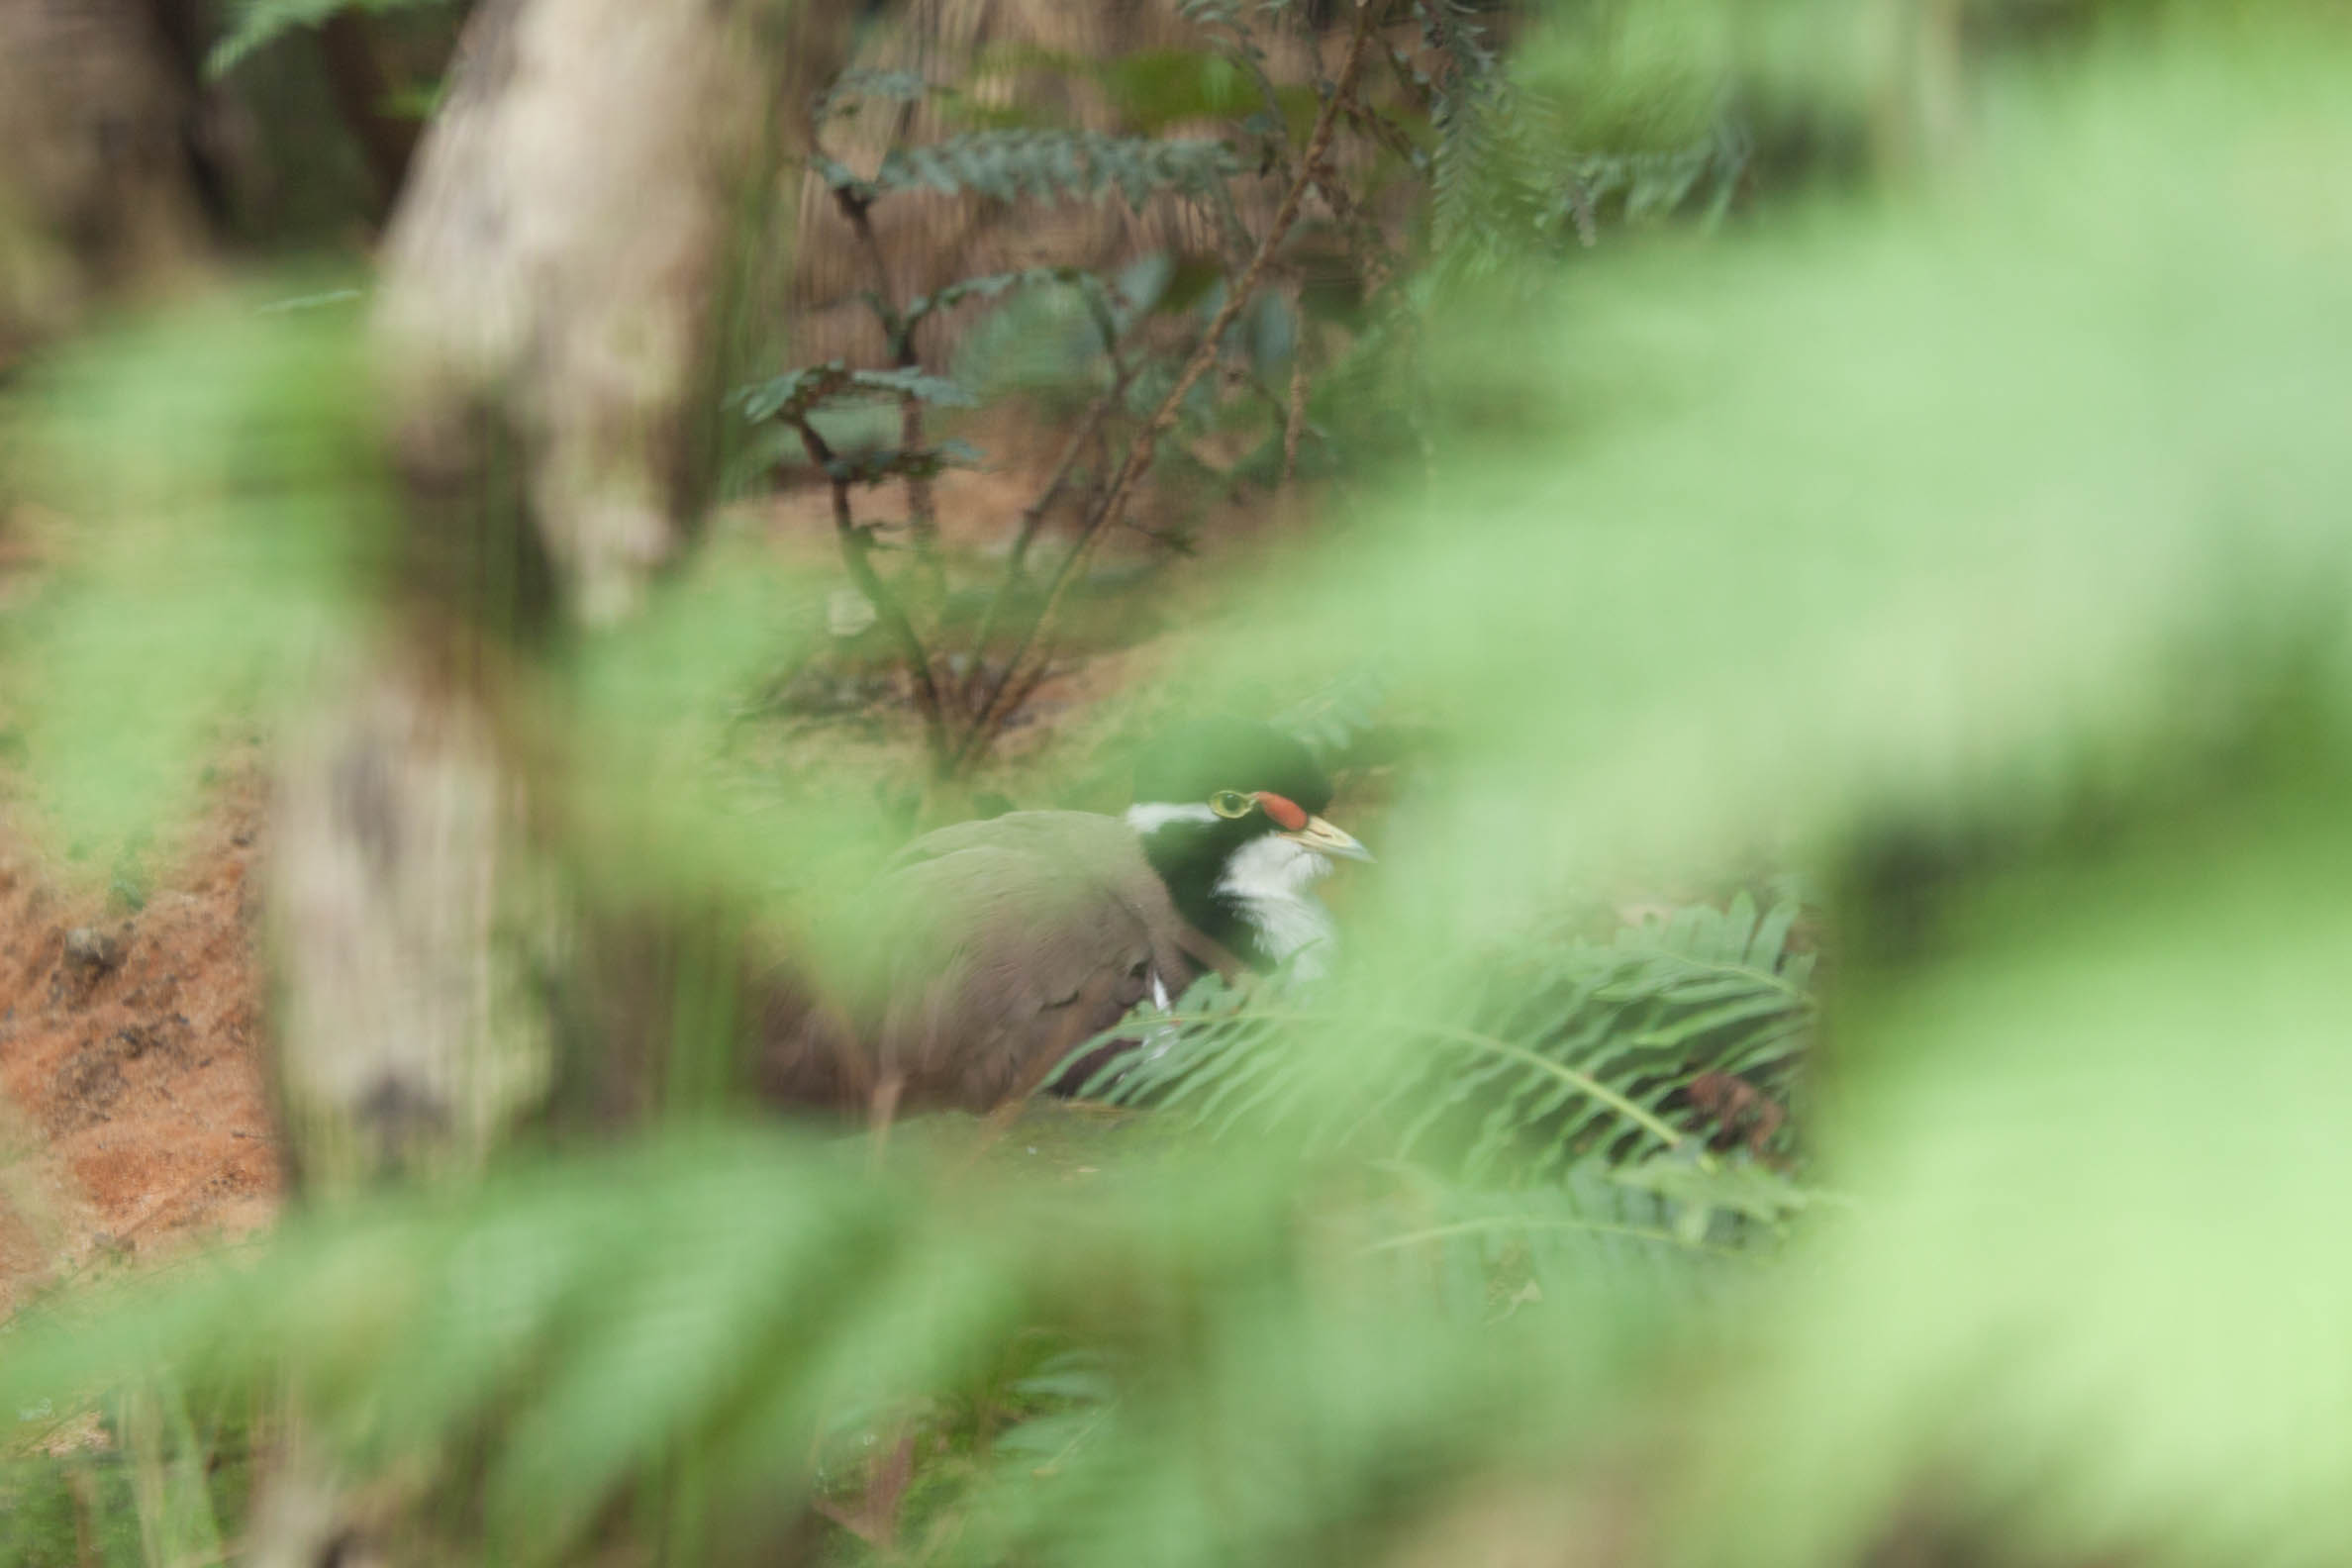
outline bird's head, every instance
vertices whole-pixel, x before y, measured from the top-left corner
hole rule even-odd
[[[1182,912],[1211,934],[1271,965],[1304,943],[1305,923],[1319,919],[1305,895],[1309,884],[1329,872],[1332,858],[1371,860],[1361,842],[1321,816],[1333,795],[1328,777],[1302,743],[1265,725],[1233,720],[1209,720],[1181,726],[1154,742],[1137,760],[1135,803],[1127,815]]]

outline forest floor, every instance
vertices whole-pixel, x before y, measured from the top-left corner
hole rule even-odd
[[[120,891],[73,891],[22,843],[0,838],[0,1318],[44,1286],[118,1262],[163,1258],[203,1242],[245,1235],[267,1224],[279,1207],[281,1175],[263,1052],[254,866],[264,801],[258,768],[249,763],[216,786],[204,817],[134,910]]]

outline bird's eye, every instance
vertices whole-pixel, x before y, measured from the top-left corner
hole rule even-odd
[[[1212,796],[1209,803],[1218,816],[1227,819],[1238,819],[1246,816],[1254,809],[1255,803],[1252,797],[1239,791],[1219,791]]]

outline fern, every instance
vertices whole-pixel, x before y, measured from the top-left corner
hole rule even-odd
[[[1444,75],[1433,82],[1430,116],[1437,140],[1430,155],[1430,234],[1433,247],[1442,254],[1483,230],[1482,219],[1494,217],[1485,187],[1507,152],[1518,122],[1498,58],[1456,0],[1417,0],[1413,11],[1422,25],[1424,39],[1444,63]]]
[[[949,196],[969,194],[1006,202],[1029,199],[1051,202],[1092,201],[1114,192],[1138,212],[1156,195],[1169,194],[1204,200],[1221,197],[1226,180],[1241,170],[1238,160],[1222,143],[1203,139],[1162,139],[1055,129],[975,131],[928,146],[890,148],[872,180],[863,179],[835,160],[819,154],[811,162],[827,183],[865,203],[894,191],[925,189]]]
[[[1792,1093],[1812,1024],[1811,955],[1792,948],[1798,909],[1785,903],[1764,914],[1743,894],[1724,911],[1698,905],[1621,932],[1611,945],[1578,942],[1510,955],[1450,990],[1473,992],[1456,1025],[1439,1016],[1409,1022],[1287,1006],[1285,981],[1235,991],[1207,976],[1168,1017],[1144,1016],[1152,1049],[1106,1066],[1084,1090],[1111,1102],[1184,1115],[1216,1136],[1290,1127],[1308,1149],[1341,1146],[1394,1158],[1427,1158],[1471,1181],[1560,1179],[1582,1158],[1605,1151],[1617,1158],[1682,1145],[1689,1134],[1670,1120],[1697,1079],[1725,1074],[1778,1101]],[[1334,1075],[1325,1054],[1286,1026],[1323,1025],[1356,1041],[1413,1039],[1419,1048],[1379,1058],[1390,1070]]]
[[[347,10],[380,13],[443,4],[447,0],[233,0],[225,33],[206,58],[205,71],[211,77],[223,76],[249,55],[296,28],[315,27]]]
[[[1748,1165],[1710,1168],[1688,1158],[1670,1157],[1624,1169],[1597,1157],[1579,1161],[1556,1182],[1502,1191],[1450,1184],[1418,1169],[1400,1168],[1393,1229],[1370,1245],[1373,1252],[1430,1251],[1449,1274],[1470,1268],[1488,1283],[1487,1309],[1510,1305],[1530,1284],[1537,1300],[1565,1295],[1597,1271],[1642,1275],[1680,1290],[1712,1280],[1724,1263],[1755,1264],[1768,1256],[1767,1245],[1784,1233],[1787,1220],[1815,1200],[1784,1176]]]
[[[1597,241],[1600,213],[1614,202],[1629,224],[1662,217],[1682,209],[1695,196],[1702,198],[1708,223],[1720,220],[1747,169],[1750,142],[1743,129],[1726,121],[1692,146],[1666,150],[1583,154],[1571,161],[1556,210],[1572,221],[1580,239],[1588,246]]]
[[[1429,234],[1442,270],[1469,275],[1488,273],[1515,245],[1549,244],[1566,228],[1586,246],[1597,243],[1603,213],[1616,212],[1630,224],[1660,218],[1697,203],[1707,222],[1720,220],[1747,173],[1751,142],[1742,124],[1723,118],[1685,146],[1576,148],[1579,135],[1556,91],[1521,90],[1459,0],[1418,0],[1414,10],[1442,68],[1416,81],[1426,89],[1434,143],[1421,166],[1429,182]]]

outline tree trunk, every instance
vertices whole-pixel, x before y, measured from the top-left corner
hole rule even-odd
[[[556,769],[524,753],[536,650],[560,623],[592,628],[628,615],[688,537],[707,482],[707,422],[716,418],[715,331],[748,180],[769,177],[778,93],[805,92],[827,63],[843,12],[817,5],[788,33],[781,0],[487,0],[465,27],[445,107],[425,136],[386,240],[376,327],[405,517],[388,645],[312,736],[289,751],[275,863],[282,1084],[296,1169],[307,1186],[339,1186],[382,1173],[470,1168],[542,1097],[553,1073],[543,993],[571,926],[532,832]]]
[[[582,939],[542,840],[563,742],[528,710],[547,633],[625,617],[688,537],[707,481],[707,422],[715,418],[715,332],[747,182],[767,177],[777,92],[808,91],[846,10],[819,4],[788,34],[784,0],[485,0],[466,25],[445,105],[417,149],[387,236],[375,324],[404,518],[383,644],[284,762],[273,868],[279,1075],[292,1167],[306,1194],[406,1174],[469,1172],[548,1094],[555,1072],[547,982],[599,943]],[[295,1439],[267,1488],[253,1559],[290,1565],[349,1559],[367,1536],[328,1458]]]
[[[0,0],[0,371],[31,343],[70,326],[91,303],[113,295],[147,293],[201,269],[212,241],[195,180],[198,166],[186,134],[193,123],[194,95],[147,6],[135,0]]]

